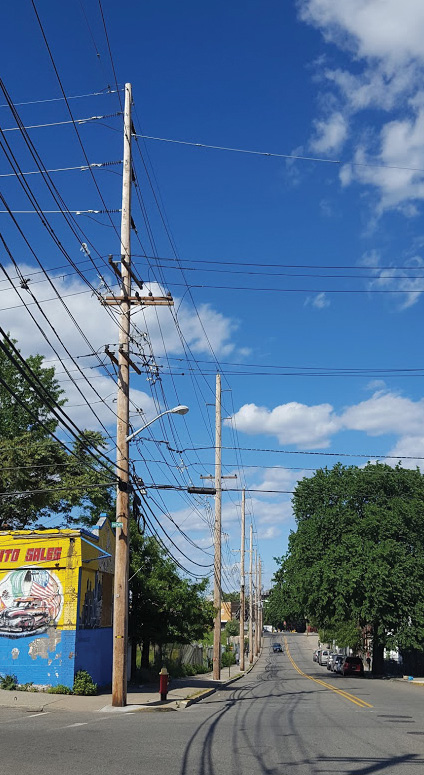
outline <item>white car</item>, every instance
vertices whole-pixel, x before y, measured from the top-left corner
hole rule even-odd
[[[340,673],[341,671],[341,667],[344,662],[345,658],[345,655],[341,654],[335,654],[333,660],[332,667],[332,671],[336,673]]]
[[[326,666],[327,664],[328,659],[329,655],[329,651],[327,649],[323,649],[325,650],[322,650],[320,655],[319,658],[319,664],[322,666]]]

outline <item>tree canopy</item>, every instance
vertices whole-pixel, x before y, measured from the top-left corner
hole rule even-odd
[[[83,430],[70,447],[70,452],[51,435],[59,433],[57,419],[50,410],[49,405],[63,406],[66,402],[52,367],[46,368],[41,355],[28,356],[21,374],[9,356],[10,349],[5,341],[0,351],[0,479],[0,528],[20,529],[39,524],[52,514],[61,515],[62,521],[94,523],[101,513],[113,514],[114,486],[106,487],[102,483],[113,482],[114,474],[112,467],[108,470],[90,454],[106,447],[104,437],[98,432]],[[35,390],[25,378],[25,371],[31,381],[41,383],[41,390]],[[73,508],[78,509],[78,516],[74,519]]]
[[[129,636],[137,643],[143,643],[143,666],[148,666],[148,649],[151,642],[160,646],[166,643],[174,643],[185,644],[202,640],[206,631],[213,626],[214,606],[205,596],[208,581],[191,582],[187,579],[180,576],[172,559],[167,557],[154,537],[141,535],[133,521],[131,525],[130,585],[130,607]]]
[[[420,471],[369,463],[363,468],[338,464],[331,468],[317,471],[313,477],[303,479],[296,488],[293,499],[297,530],[290,535],[288,554],[280,560],[268,606],[271,622],[303,615],[313,624],[347,642],[355,639],[355,633],[366,627],[372,631],[376,664],[384,646],[398,647],[405,650],[424,647],[424,597],[422,593],[424,582],[424,477]]]

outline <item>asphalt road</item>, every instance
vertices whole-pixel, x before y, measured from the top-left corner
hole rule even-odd
[[[185,711],[156,713],[137,712],[126,714],[49,712],[35,714],[0,708],[0,773],[11,775],[152,775],[283,775],[292,772],[296,775],[308,775],[316,773],[412,775],[424,773],[424,687],[416,687],[397,682],[335,676],[311,661],[312,647],[306,636],[290,634],[283,654],[272,654],[271,640],[282,640],[282,635],[266,638],[263,654],[253,671],[238,682]]]

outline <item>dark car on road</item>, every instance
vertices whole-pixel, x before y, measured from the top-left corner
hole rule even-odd
[[[364,668],[362,660],[360,657],[346,656],[343,662],[342,661],[340,672],[343,676],[348,675],[364,675]]]
[[[279,652],[283,652],[283,649],[281,644],[277,642],[276,642],[274,643],[273,644],[273,652],[275,653]]]

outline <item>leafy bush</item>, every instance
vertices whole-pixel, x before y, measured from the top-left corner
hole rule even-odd
[[[234,664],[235,664],[236,661],[234,653],[230,651],[226,651],[222,654],[221,663],[222,667],[229,667]]]
[[[26,682],[28,683],[20,684],[16,687],[18,691],[34,692],[38,692],[38,688],[34,687],[33,682]]]
[[[78,695],[97,695],[97,684],[94,683],[91,677],[87,671],[81,670],[76,673],[73,686],[73,694]]]
[[[54,694],[62,694],[69,695],[73,693],[71,689],[68,687],[60,684],[56,686],[51,686],[47,688],[47,693]]]
[[[17,689],[17,678],[13,675],[7,674],[7,675],[0,677],[0,689],[13,691]]]

